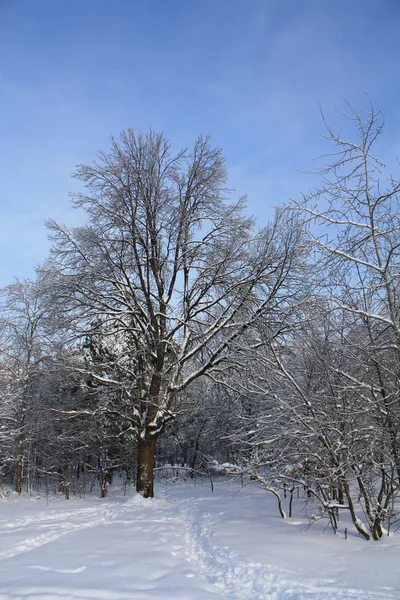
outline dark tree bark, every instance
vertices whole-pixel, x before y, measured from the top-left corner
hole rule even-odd
[[[136,491],[146,498],[154,496],[154,480],[155,458],[155,448],[156,442],[155,437],[150,435],[144,439],[140,437],[138,444],[137,478],[136,485]]]

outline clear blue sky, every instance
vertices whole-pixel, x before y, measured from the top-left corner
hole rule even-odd
[[[357,107],[364,106],[363,91],[386,113],[387,131],[384,150],[388,157],[400,154],[399,134],[400,62],[400,2],[396,0],[0,0],[0,287],[12,281],[13,276],[32,277],[35,266],[45,258],[49,247],[43,220],[49,218],[75,225],[83,218],[70,208],[68,195],[78,184],[70,177],[77,163],[91,161],[96,151],[108,147],[110,134],[117,135],[123,127],[163,129],[177,147],[190,144],[200,132],[210,133],[215,143],[223,147],[228,160],[231,186],[240,194],[249,193],[249,211],[265,223],[275,206],[313,185],[311,176],[303,173],[312,169],[312,159],[326,150],[320,137],[321,126],[318,102],[331,118],[343,95]]]

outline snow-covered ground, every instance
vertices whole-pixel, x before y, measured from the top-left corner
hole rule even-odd
[[[111,490],[108,499],[92,498],[77,500],[13,497],[0,500],[0,600],[198,600],[339,599],[383,599],[400,598],[400,533],[376,542],[368,542],[351,531],[346,541],[342,530],[335,537],[321,520],[307,529],[305,520],[298,515],[284,521],[279,516],[274,498],[252,484],[238,493],[238,485],[217,484],[213,494],[208,486],[187,484],[158,485],[156,500],[145,500],[133,493],[124,497]]]

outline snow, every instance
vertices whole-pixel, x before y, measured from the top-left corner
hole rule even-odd
[[[338,536],[332,535],[325,520],[319,520],[309,527],[309,522],[298,514],[292,519],[280,519],[274,496],[252,484],[241,490],[239,484],[226,485],[218,481],[214,486],[214,493],[204,484],[180,483],[156,486],[157,499],[146,500],[132,492],[124,497],[120,491],[111,489],[107,500],[91,497],[81,500],[11,497],[0,500],[0,600],[224,600],[389,599],[400,598],[400,577],[398,573],[400,542],[396,534],[376,542],[367,542],[346,522],[340,524]],[[348,539],[344,539],[344,527],[349,528]]]

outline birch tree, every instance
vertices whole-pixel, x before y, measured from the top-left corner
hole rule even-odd
[[[258,318],[278,311],[288,294],[288,276],[301,253],[297,252],[302,233],[294,220],[279,211],[272,223],[262,230],[256,230],[253,220],[244,215],[244,198],[232,203],[226,188],[226,169],[221,149],[212,147],[207,136],[199,136],[192,149],[173,153],[169,141],[161,134],[150,131],[142,134],[129,130],[122,133],[119,140],[112,139],[110,152],[99,154],[93,165],[81,165],[75,176],[85,184],[87,191],[74,197],[75,205],[85,210],[88,218],[87,225],[72,229],[54,222],[49,223],[54,245],[45,270],[49,293],[65,318],[66,325],[73,322],[76,336],[92,335],[99,323],[117,333],[123,341],[118,355],[113,359],[126,376],[115,378],[111,371],[93,369],[92,376],[101,385],[119,386],[129,406],[129,419],[137,434],[138,452],[137,490],[145,497],[154,495],[153,480],[155,445],[157,439],[174,415],[174,403],[177,395],[199,377],[211,374],[226,357],[232,343],[245,343],[245,332]]]

